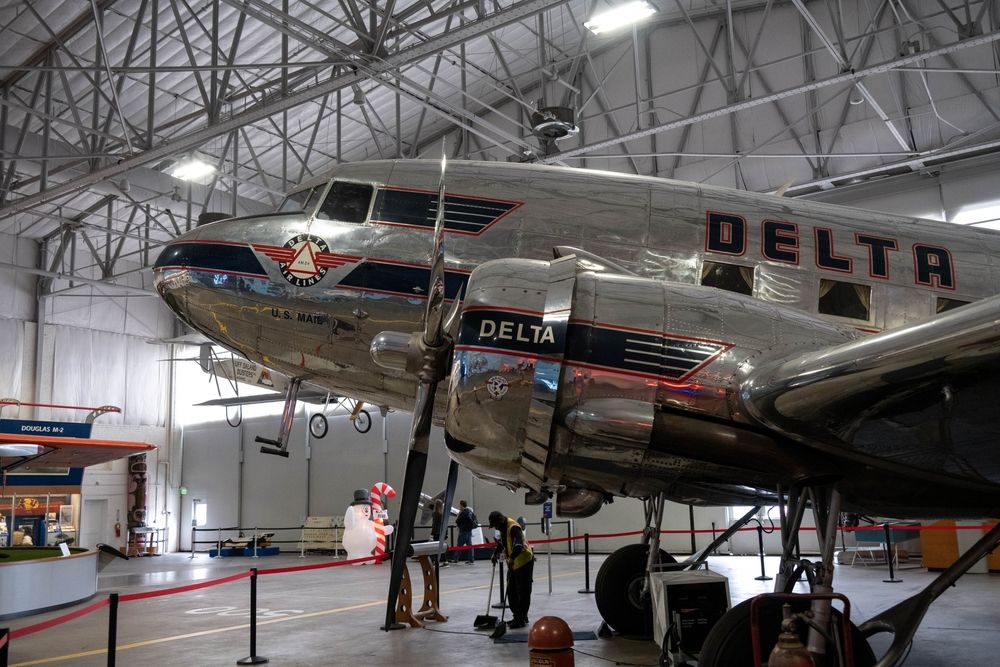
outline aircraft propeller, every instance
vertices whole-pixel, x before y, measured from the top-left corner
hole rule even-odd
[[[384,631],[394,627],[396,605],[406,560],[409,552],[425,474],[436,389],[438,384],[445,376],[453,346],[453,329],[457,321],[461,294],[457,294],[450,310],[445,314],[445,229],[444,222],[446,157],[442,155],[432,258],[423,331],[413,334],[409,341],[410,354],[419,358],[417,374],[419,380],[410,431],[409,446],[399,510],[399,520],[395,533],[395,547],[392,553],[391,569]],[[457,463],[451,461],[444,507],[451,507],[457,476]],[[443,543],[446,531],[442,530],[439,540]]]

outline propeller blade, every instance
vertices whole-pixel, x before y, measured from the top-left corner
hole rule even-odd
[[[460,309],[463,293],[463,288],[459,286],[459,290],[453,302],[451,307],[445,317],[443,323],[443,330],[452,337],[453,341],[457,337],[458,331],[457,326],[459,321]]]
[[[442,524],[439,537],[441,546],[444,547],[446,542],[448,517],[450,519],[450,514],[449,510],[452,506],[457,483],[458,469],[458,465],[456,461],[450,460],[444,503],[445,514],[442,518]],[[444,557],[448,557],[446,553]]]
[[[419,502],[425,474],[430,430],[434,404],[433,399],[437,381],[421,382],[418,386],[417,401],[414,408],[410,439],[410,444],[404,476],[397,526],[395,532],[395,546],[392,553],[390,578],[384,630],[392,629],[395,625],[395,612],[403,571],[410,547]]]
[[[422,357],[422,363],[413,414],[408,454],[392,559],[384,631],[395,627],[395,611],[403,573],[410,546],[425,473],[436,389],[447,366],[447,355],[450,350],[444,329],[445,275],[445,183],[446,159],[442,150],[441,174],[439,184],[436,220],[423,334],[418,343]],[[453,495],[457,472],[457,467],[449,472],[449,493]]]
[[[446,157],[442,154],[441,171],[439,184],[437,210],[434,235],[434,245],[431,260],[431,272],[424,321],[425,325],[424,336],[424,343],[430,347],[438,347],[443,340],[442,320],[445,297],[445,228],[444,224],[445,210],[445,181]]]

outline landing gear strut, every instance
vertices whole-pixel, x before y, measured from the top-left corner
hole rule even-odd
[[[651,597],[647,573],[659,570],[680,570],[695,569],[704,563],[709,555],[759,512],[759,506],[753,508],[721,534],[710,544],[681,563],[659,547],[660,528],[662,521],[665,497],[662,493],[644,500],[645,526],[641,543],[622,547],[610,555],[601,566],[595,584],[595,600],[605,625],[624,635],[646,637],[651,636],[653,627]]]
[[[278,440],[273,440],[259,436],[255,436],[255,441],[264,444],[261,448],[261,453],[277,455],[287,458],[289,454],[287,450],[288,440],[292,426],[297,400],[298,392],[302,381],[301,378],[291,378],[287,388],[279,431]]]

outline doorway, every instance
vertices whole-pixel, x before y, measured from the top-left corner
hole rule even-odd
[[[94,548],[99,543],[104,543],[108,541],[107,531],[108,525],[108,499],[84,499],[81,521],[79,547]]]

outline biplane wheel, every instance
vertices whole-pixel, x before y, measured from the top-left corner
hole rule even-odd
[[[653,634],[653,625],[651,595],[643,596],[642,591],[646,575],[647,558],[649,545],[633,544],[618,549],[606,559],[599,570],[595,583],[595,600],[600,614],[610,627],[623,635],[647,637]],[[672,563],[677,561],[661,548],[659,562]]]
[[[321,413],[316,413],[311,416],[309,422],[309,429],[312,436],[318,439],[321,439],[325,437],[328,431],[328,419]]]
[[[361,434],[367,433],[371,429],[372,423],[370,414],[366,410],[361,410],[353,422],[354,428]]]
[[[736,605],[722,616],[709,632],[704,641],[698,662],[699,667],[728,667],[732,665],[756,665],[753,655],[750,615],[750,598]],[[765,598],[759,602],[759,627],[761,642],[762,658],[765,662],[776,644],[781,625],[783,600]],[[856,625],[852,621],[851,628],[853,663],[856,667],[871,667],[877,662],[869,644]],[[797,613],[807,610],[812,602],[808,600],[796,600],[791,603],[793,612]],[[808,627],[800,622],[798,632],[804,644],[807,638]],[[839,624],[841,613],[834,607],[832,614]],[[840,664],[834,656],[829,664]]]

